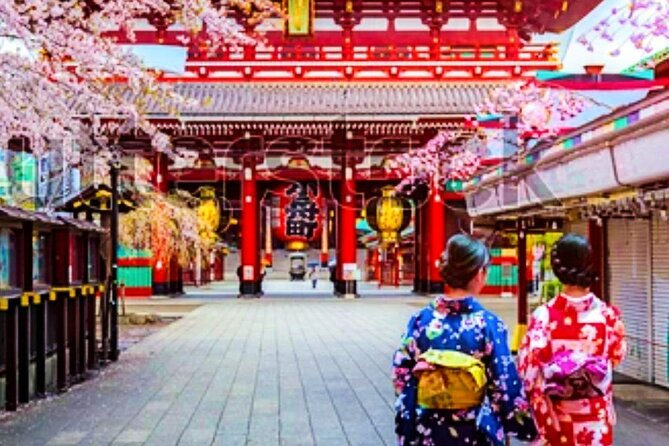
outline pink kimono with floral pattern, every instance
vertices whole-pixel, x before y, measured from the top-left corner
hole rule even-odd
[[[577,299],[562,294],[537,309],[532,316],[527,333],[519,353],[519,368],[538,428],[545,444],[553,446],[565,445],[574,446],[613,446],[613,427],[616,422],[612,396],[612,380],[613,368],[623,360],[626,351],[625,330],[618,310],[602,301],[593,294]],[[582,371],[594,363],[599,364],[597,377],[592,379],[586,370],[575,381],[577,387],[584,385],[593,391],[586,397],[579,397],[585,394],[582,390],[569,398],[564,398],[564,394],[572,394],[571,384],[565,390],[564,381],[555,384],[555,375],[565,376],[563,372],[574,368],[580,360],[583,365]]]

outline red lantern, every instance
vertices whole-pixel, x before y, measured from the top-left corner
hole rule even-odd
[[[322,203],[322,198],[318,187],[310,184],[293,183],[273,192],[271,210],[271,220],[272,232],[275,238],[284,242],[287,250],[300,251],[305,250],[309,247],[309,243],[319,240],[323,228]]]

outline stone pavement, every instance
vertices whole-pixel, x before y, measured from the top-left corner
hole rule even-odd
[[[123,354],[120,362],[104,371],[102,376],[74,388],[68,393],[6,417],[0,423],[0,445],[145,445],[307,446],[393,446],[393,393],[389,378],[391,356],[408,317],[424,300],[419,298],[363,299],[353,301],[299,298],[295,299],[223,300],[205,303],[187,316],[137,344]],[[626,410],[622,410],[617,445],[667,445],[668,431]]]

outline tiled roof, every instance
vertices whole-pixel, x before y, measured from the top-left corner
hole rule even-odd
[[[322,115],[328,116],[347,115],[456,115],[473,114],[476,106],[484,102],[492,89],[499,87],[500,83],[486,82],[418,83],[410,84],[355,84],[293,84],[247,83],[243,84],[215,83],[187,83],[175,85],[176,91],[185,97],[197,100],[202,104],[182,110],[182,115],[248,117]],[[166,113],[164,107],[149,103],[150,114],[157,115]]]

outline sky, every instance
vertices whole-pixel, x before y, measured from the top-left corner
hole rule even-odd
[[[633,28],[629,25],[619,26],[612,42],[601,39],[594,42],[595,51],[591,52],[583,45],[577,42],[578,38],[590,30],[602,20],[608,17],[614,8],[627,8],[631,0],[604,0],[599,6],[570,30],[560,35],[550,34],[535,37],[539,41],[547,41],[556,40],[560,42],[563,67],[563,72],[582,73],[584,64],[604,64],[604,72],[615,73],[622,71],[643,59],[669,46],[669,40],[662,38],[656,38],[653,42],[653,51],[649,53],[635,48],[629,40]],[[621,46],[621,53],[616,58],[609,53]]]

